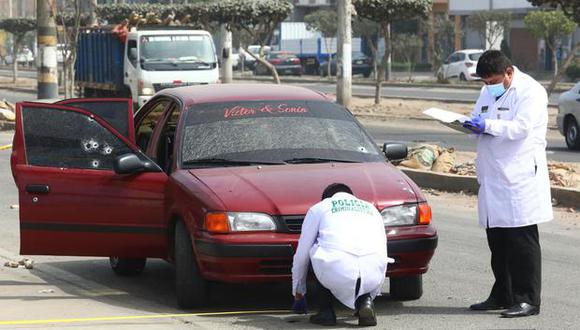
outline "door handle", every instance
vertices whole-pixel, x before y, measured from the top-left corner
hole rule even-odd
[[[31,193],[38,194],[42,193],[43,194],[49,193],[50,190],[48,185],[38,184],[27,184],[25,190],[26,188],[26,192]]]
[[[125,73],[125,77],[128,77],[128,73],[126,71]]]

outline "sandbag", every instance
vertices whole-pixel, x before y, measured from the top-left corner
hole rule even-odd
[[[429,145],[425,144],[417,147],[411,148],[409,154],[408,158],[400,163],[400,165],[410,168],[428,170],[430,170],[441,151],[440,147],[433,145]]]
[[[454,148],[449,148],[443,150],[437,158],[434,163],[432,167],[432,171],[437,172],[445,173],[449,173],[453,169],[455,165],[456,156]]]

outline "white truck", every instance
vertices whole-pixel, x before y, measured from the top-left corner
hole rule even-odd
[[[84,30],[80,35],[78,44],[75,80],[84,97],[131,97],[136,107],[140,107],[158,91],[165,88],[201,84],[219,83],[218,59],[212,37],[206,30],[190,30],[183,27],[158,26],[131,30],[124,36],[113,33],[111,28],[95,28]]]

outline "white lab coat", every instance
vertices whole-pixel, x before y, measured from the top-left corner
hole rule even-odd
[[[546,138],[548,118],[548,100],[545,88],[528,75],[514,67],[514,75],[510,86],[504,94],[497,100],[483,87],[479,98],[472,113],[472,117],[480,116],[486,120],[485,134],[479,135],[478,139],[476,165],[478,179],[480,186],[478,197],[479,225],[484,228],[505,227],[520,227],[550,221],[553,217],[550,187],[546,153]]]
[[[388,259],[386,234],[382,217],[375,207],[371,204],[346,193],[337,193],[332,198],[328,198],[311,207],[304,220],[297,250],[294,256],[292,271],[293,289],[293,295],[306,293],[306,278],[310,262],[317,278],[323,286],[330,290],[337,299],[345,305],[353,309],[356,297],[369,292],[372,298],[380,293],[385,277]],[[359,276],[361,280],[360,289],[355,297],[355,286]]]

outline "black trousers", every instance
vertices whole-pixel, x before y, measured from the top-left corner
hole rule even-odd
[[[334,297],[331,291],[322,285],[314,275],[317,294],[315,298],[318,306],[320,310],[329,309],[333,309],[333,301]],[[360,277],[356,283],[355,291],[355,295],[358,294],[360,287]]]
[[[539,306],[541,302],[541,251],[537,224],[523,227],[509,228],[488,228],[486,232],[489,247],[491,251],[491,266],[495,279],[493,287],[489,298],[497,303],[509,306],[515,303],[520,303],[524,302],[532,305]]]

